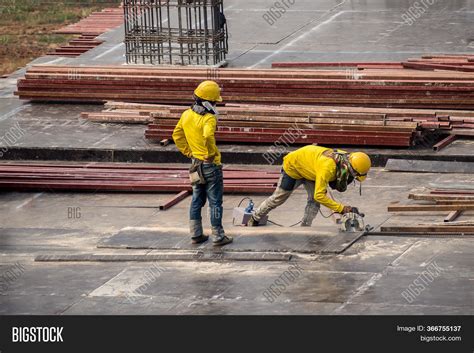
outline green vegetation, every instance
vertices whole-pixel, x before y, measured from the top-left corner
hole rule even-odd
[[[121,1],[106,0],[79,0],[75,1],[71,0],[57,0],[53,1],[39,0],[0,0],[0,22],[2,26],[14,23],[21,23],[25,25],[45,25],[58,23],[61,24],[75,22],[81,18],[86,16],[91,12],[107,7],[116,7]]]
[[[66,44],[73,36],[55,35],[53,31],[69,24],[77,22],[91,13],[107,7],[117,7],[121,0],[6,0],[0,0],[0,75],[11,72],[24,65],[35,58],[45,54],[55,47]]]

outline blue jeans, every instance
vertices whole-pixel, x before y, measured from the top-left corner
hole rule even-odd
[[[203,174],[207,184],[198,184],[193,186],[193,191],[192,200],[190,208],[190,220],[202,220],[201,211],[206,202],[206,198],[208,199],[210,208],[210,220],[213,228],[222,228],[222,223],[223,209],[222,205],[223,201],[223,179],[222,166],[213,164],[203,164]]]

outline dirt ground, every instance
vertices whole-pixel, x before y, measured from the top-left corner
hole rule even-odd
[[[67,35],[54,34],[53,31],[69,24],[77,22],[91,13],[106,7],[117,7],[120,1],[116,0],[99,1],[101,0],[77,1],[72,2],[64,0],[49,2],[34,0],[20,0],[10,1],[0,0],[0,76],[11,73],[34,59],[47,53],[56,47],[66,44],[73,36]]]

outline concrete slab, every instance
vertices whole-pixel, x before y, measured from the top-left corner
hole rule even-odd
[[[64,314],[67,315],[107,315],[113,312],[117,315],[247,315],[251,313],[254,315],[328,315],[340,304],[322,303],[302,303],[284,302],[277,305],[257,301],[241,300],[237,303],[235,301],[222,299],[200,300],[180,303],[176,306],[176,299],[172,298],[166,299],[162,297],[146,297],[136,298],[131,301],[125,298],[85,298],[70,307]]]
[[[146,254],[108,254],[96,253],[52,254],[42,254],[35,257],[35,262],[95,262],[99,263],[110,262],[148,262],[171,261],[218,261],[220,262],[229,261],[289,261],[293,258],[292,254],[272,252],[250,251],[238,251],[240,252],[224,251],[217,252],[209,251],[197,251],[193,252],[177,250],[173,252],[161,251],[152,251]]]
[[[78,229],[33,228],[0,228],[0,250],[9,252],[11,255],[20,256],[26,254],[30,256],[33,254],[39,254],[45,252],[58,252],[63,254],[71,252],[71,245],[89,241],[94,237],[85,237],[83,231]]]
[[[398,259],[394,268],[398,273],[415,271],[420,272],[426,271],[429,266],[433,264],[443,272],[443,276],[464,277],[472,280],[472,274],[474,243],[473,239],[441,239],[427,240],[423,239],[418,241],[406,252]]]
[[[267,19],[274,1],[266,0],[257,3],[249,1],[226,0],[226,7],[230,37],[229,67],[269,67],[272,61],[367,61],[402,60],[428,53],[459,53],[472,51],[474,34],[470,25],[474,12],[473,0],[456,3],[443,0],[425,8],[421,17],[404,20],[413,1],[391,3],[371,1],[298,1],[286,8],[284,13],[273,21]],[[87,123],[79,117],[81,111],[100,111],[100,106],[55,104],[51,105],[21,103],[13,94],[16,84],[16,79],[25,73],[23,68],[5,79],[0,79],[0,131],[6,131],[17,123],[26,133],[18,140],[8,143],[0,138],[0,146],[7,149],[2,158],[13,159],[30,159],[168,162],[185,162],[184,158],[171,146],[164,148],[150,144],[144,140],[144,126],[108,125]],[[44,63],[66,65],[125,65],[123,40],[124,28],[120,27],[101,36],[105,43],[76,58],[67,58],[46,56],[35,60],[30,64]],[[377,164],[383,166],[388,157],[446,160],[473,161],[472,140],[461,140],[438,153],[425,148],[420,150],[392,149],[386,150],[368,149]],[[262,155],[269,146],[249,146],[221,145],[224,162],[260,164],[267,163]]]
[[[0,314],[386,314],[473,314],[472,239],[425,239],[366,236],[341,255],[298,254],[297,261],[247,262],[205,260],[181,262],[171,261],[160,262],[164,272],[153,270],[154,263],[48,263],[32,261],[37,254],[107,254],[111,256],[146,256],[155,254],[153,250],[97,249],[96,244],[126,227],[177,227],[184,230],[190,199],[166,211],[132,207],[136,205],[156,206],[170,195],[163,194],[130,194],[20,193],[0,192],[0,270],[3,276],[16,261],[24,264],[25,270],[0,291]],[[413,1],[383,2],[359,0],[351,1],[298,1],[271,25],[263,18],[275,1],[226,0],[226,11],[231,32],[229,62],[230,67],[269,67],[272,61],[368,61],[403,60],[426,53],[471,52],[474,46],[471,22],[474,14],[474,1],[451,2],[444,0],[426,8],[422,16],[410,24],[402,22]],[[0,81],[0,135],[18,125],[26,132],[14,142],[0,141],[3,159],[85,160],[151,162],[185,162],[173,146],[160,147],[143,140],[144,126],[105,125],[88,123],[80,118],[80,112],[102,110],[101,105],[35,104],[19,101],[13,94],[17,79],[25,73],[24,68]],[[343,194],[333,193],[340,202],[360,207],[367,215],[366,222],[378,227],[393,222],[415,223],[443,219],[445,214],[419,215],[388,214],[385,207],[392,201],[405,200],[412,188],[438,184],[473,183],[471,174],[391,173],[375,168],[364,185],[362,198],[355,187]],[[31,63],[90,65],[125,64],[122,27],[101,36],[106,43],[77,58],[42,57]],[[438,153],[425,149],[366,149],[377,165],[383,166],[387,158],[473,161],[472,140],[460,139]],[[263,157],[269,146],[220,145],[224,162],[257,164],[260,169],[278,169],[279,159],[270,167]],[[284,206],[271,213],[271,219],[286,226],[295,223],[302,217],[306,196],[304,190],[297,190]],[[433,262],[444,270],[418,294],[409,300],[402,295]],[[318,214],[309,239],[324,241],[317,235],[335,228],[331,219]],[[226,195],[224,205],[224,225],[229,231],[232,227],[231,212],[243,195]],[[300,276],[283,287],[275,287],[290,267],[296,264],[302,268]],[[277,233],[276,225],[262,228],[262,234]],[[252,195],[256,205],[266,196]],[[70,209],[80,210],[76,217],[70,217]],[[208,214],[204,214],[205,228],[209,227]],[[329,217],[328,210],[322,209],[324,216]],[[128,208],[114,208],[125,204]],[[285,239],[281,244],[289,246]]]
[[[0,314],[60,314],[75,302],[120,272],[120,266],[111,266],[106,269],[98,266],[91,266],[86,264],[81,266],[60,266],[50,265],[36,266],[28,264],[24,264],[25,270],[19,277],[9,282],[7,287],[0,293]],[[82,275],[77,276],[78,272]]]
[[[177,250],[194,250],[198,249],[205,252],[278,252],[303,253],[307,254],[328,253],[342,253],[350,243],[358,238],[358,234],[334,232],[334,229],[326,231],[315,231],[293,230],[291,228],[272,230],[244,228],[239,229],[235,227],[227,231],[226,234],[233,237],[235,241],[221,249],[214,247],[211,241],[201,244],[190,244],[188,229],[179,228],[133,228],[127,227],[116,234],[100,242],[97,248],[140,249]]]
[[[26,294],[24,295],[9,294],[0,296],[0,315],[60,315],[70,307],[72,303],[81,299],[73,296],[47,295],[39,295],[35,294],[31,295]]]
[[[162,271],[145,285],[135,291],[140,295],[154,297],[152,296],[167,298],[172,297],[177,298],[177,303],[183,300],[188,301],[219,299],[235,300],[237,302],[241,300],[257,300],[263,302],[268,301],[263,293],[289,268],[295,265],[281,264],[263,266],[259,263],[246,263],[232,264],[204,263],[197,267],[191,263],[167,264],[160,264]],[[371,277],[372,273],[313,271],[310,266],[300,263],[298,269],[299,277],[295,278],[293,282],[287,281],[286,290],[274,299],[280,302],[342,302],[350,295],[352,291]],[[120,281],[129,283],[145,276],[146,271],[157,273],[149,267],[137,267],[129,268],[120,274]]]
[[[394,272],[383,276],[358,297],[353,299],[353,303],[361,303],[396,304],[431,305],[436,303],[439,305],[465,308],[466,312],[470,314],[474,314],[473,299],[474,301],[473,292],[474,286],[472,278],[458,277],[440,277],[428,284],[423,284],[418,278],[421,273],[401,274]],[[418,291],[410,292],[405,292],[411,288],[416,288]],[[418,279],[417,283],[413,282]],[[416,293],[421,292],[417,295]]]
[[[349,304],[337,313],[343,315],[417,315],[472,315],[468,311],[467,313],[465,308],[444,306],[435,306],[413,305],[382,304],[376,304],[373,303],[369,304]]]
[[[430,161],[389,159],[385,167],[386,170],[394,172],[398,172],[402,171],[409,172],[416,172],[420,173],[424,172],[439,173],[459,173],[472,174],[474,171],[474,164],[470,163],[463,162],[443,161],[438,161],[437,163],[433,163],[433,161]]]
[[[389,239],[371,236],[367,236],[360,240],[342,254],[335,256],[330,256],[322,255],[315,257],[312,261],[320,271],[324,270],[329,271],[333,270],[338,271],[378,272],[382,271],[401,255],[416,242],[416,239],[408,238],[398,238],[394,237]]]

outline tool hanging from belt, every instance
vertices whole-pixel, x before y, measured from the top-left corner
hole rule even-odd
[[[189,169],[189,175],[190,181],[192,186],[199,184],[206,184],[206,181],[204,177],[203,170],[203,161],[198,159],[192,159],[192,163],[190,168]]]

